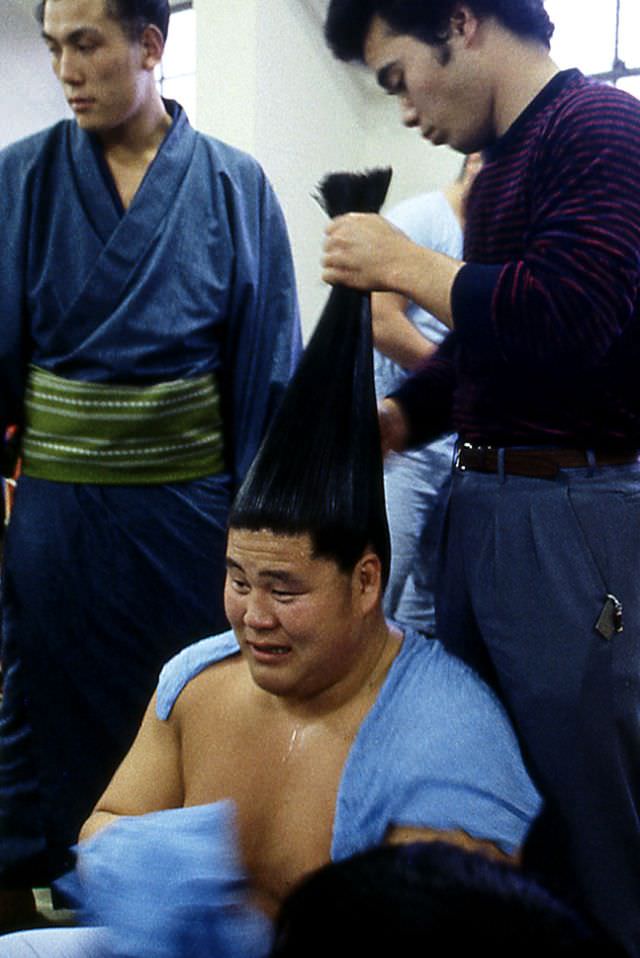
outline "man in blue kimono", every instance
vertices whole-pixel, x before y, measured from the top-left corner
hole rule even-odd
[[[282,213],[261,168],[249,157],[192,129],[178,104],[161,100],[152,73],[162,54],[169,13],[167,0],[46,0],[42,9],[43,36],[51,52],[53,67],[75,116],[0,153],[0,187],[4,239],[0,270],[0,428],[16,423],[22,432],[22,472],[6,537],[2,589],[4,695],[0,723],[0,925],[28,924],[32,888],[64,870],[68,847],[133,738],[163,661],[188,643],[226,627],[222,603],[225,532],[229,502],[254,455],[273,408],[299,354],[300,340],[291,256]]]

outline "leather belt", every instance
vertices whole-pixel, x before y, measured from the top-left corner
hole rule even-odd
[[[640,451],[618,453],[566,448],[538,447],[523,448],[515,447],[505,447],[502,451],[495,447],[474,445],[467,442],[460,442],[457,446],[454,461],[454,467],[461,471],[474,471],[488,473],[504,472],[505,474],[536,478],[554,479],[561,469],[574,468],[586,468],[596,466],[631,464],[639,461]]]

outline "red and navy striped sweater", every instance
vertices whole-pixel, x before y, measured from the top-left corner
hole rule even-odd
[[[424,368],[394,394],[401,401],[410,423],[413,443],[424,442],[451,428],[469,441],[494,445],[553,445],[617,449],[640,448],[640,102],[624,92],[587,79],[575,70],[557,74],[490,150],[472,191],[468,207],[464,266],[457,276],[452,293],[454,331]]]

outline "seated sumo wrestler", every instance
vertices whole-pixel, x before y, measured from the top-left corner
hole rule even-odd
[[[367,547],[351,568],[320,550],[311,533],[292,534],[235,525],[232,517],[227,553],[226,611],[234,631],[200,641],[181,652],[165,666],[135,742],[83,828],[82,841],[125,816],[233,800],[241,858],[252,892],[252,903],[272,919],[291,890],[308,872],[378,844],[441,838],[495,856],[516,857],[540,802],[525,770],[508,720],[496,697],[467,666],[447,654],[438,642],[388,626],[381,609],[383,571],[377,552]],[[23,933],[3,939],[7,957],[111,955],[101,939],[85,928]],[[195,958],[191,949],[176,956]]]
[[[516,854],[538,805],[503,709],[473,673],[435,644],[410,633],[403,635],[386,623],[381,608],[382,574],[380,557],[366,548],[352,567],[319,549],[311,533],[285,534],[277,530],[246,528],[233,519],[228,541],[225,607],[234,632],[196,643],[167,664],[134,744],[80,834],[85,839],[120,816],[232,799],[236,807],[241,853],[260,907],[272,917],[289,890],[302,876],[330,860],[379,842],[441,837],[508,855]]]
[[[444,837],[497,854],[516,856],[540,801],[527,775],[507,715],[491,691],[464,665],[447,654],[438,643],[388,626],[380,603],[389,568],[389,539],[384,500],[382,462],[372,374],[370,322],[362,308],[362,296],[335,288],[231,511],[224,606],[234,631],[195,643],[166,664],[134,744],[82,830],[82,838],[114,843],[119,827],[149,813],[194,807],[193,815],[229,799],[235,807],[240,856],[259,908],[271,918],[294,884],[317,867],[380,843]],[[124,872],[130,859],[124,854],[115,859]]]

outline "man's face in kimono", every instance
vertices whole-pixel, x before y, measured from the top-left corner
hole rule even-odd
[[[80,127],[99,133],[123,127],[143,110],[153,81],[153,69],[159,58],[155,52],[150,53],[145,37],[156,28],[148,27],[139,42],[131,40],[119,22],[107,14],[104,0],[46,0],[43,25],[43,36],[51,52],[53,68]]]
[[[352,573],[342,571],[334,560],[314,555],[311,536],[277,534],[267,530],[230,529],[227,550],[227,576],[225,588],[225,610],[256,684],[270,693],[304,701],[325,692],[347,687],[370,670],[365,632],[365,617],[380,599],[379,575],[373,589],[369,590],[366,575],[362,575],[361,563],[371,561],[379,574],[379,561],[372,555],[359,561]]]

